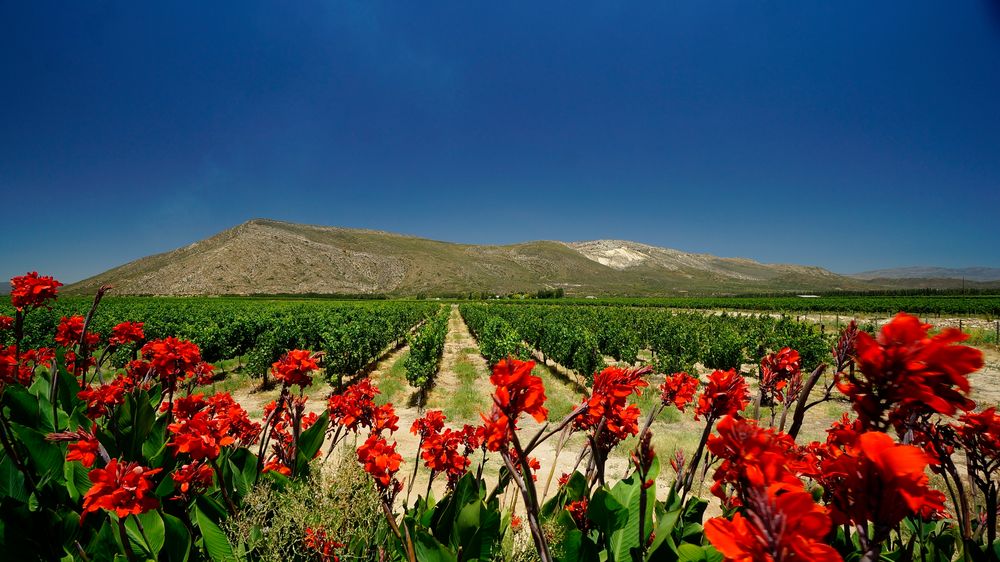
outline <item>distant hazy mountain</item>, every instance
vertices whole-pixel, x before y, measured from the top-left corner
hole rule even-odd
[[[579,242],[537,241],[508,245],[473,245],[444,242],[378,231],[306,225],[259,219],[247,222],[189,246],[134,261],[67,287],[68,292],[91,292],[104,283],[116,285],[115,294],[197,295],[202,294],[360,294],[425,295],[485,292],[500,294],[563,287],[568,295],[666,295],[687,292],[712,293],[782,290],[803,291],[873,288],[873,284],[839,275],[818,267],[764,264],[749,259],[716,257],[618,240]]]
[[[868,280],[881,279],[953,279],[982,282],[1000,281],[1000,268],[984,267],[953,268],[925,267],[917,266],[889,269],[872,270],[848,275],[851,277]]]

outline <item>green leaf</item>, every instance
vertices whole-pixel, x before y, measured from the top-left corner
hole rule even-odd
[[[23,474],[18,470],[11,459],[2,452],[0,452],[0,497],[6,496],[11,498],[20,502],[26,502],[28,499],[28,495]]]
[[[296,474],[304,474],[308,469],[308,464],[315,456],[323,444],[328,424],[328,412],[324,412],[315,423],[299,435],[297,447],[297,458],[296,462],[297,466]]]
[[[417,560],[421,562],[457,562],[457,555],[428,533],[420,529],[416,529],[414,535],[414,547]]]
[[[164,534],[164,548],[162,553],[167,562],[187,562],[191,547],[191,536],[186,526],[182,520],[169,514],[163,514]]]
[[[60,484],[64,484],[63,466],[64,460],[64,453],[60,446],[46,440],[44,434],[36,430],[12,422],[12,429],[24,445],[38,476],[36,484],[40,487],[50,479],[54,480]]]
[[[75,501],[80,501],[80,499],[90,488],[93,485],[89,478],[89,470],[79,462],[64,462],[63,467],[64,476],[67,488],[71,498]]]
[[[194,510],[198,528],[202,536],[204,548],[210,559],[216,562],[235,562],[239,560],[234,553],[232,547],[225,534],[214,520],[203,511],[205,497],[199,497]]]

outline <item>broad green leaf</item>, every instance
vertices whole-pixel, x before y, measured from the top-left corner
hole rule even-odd
[[[161,558],[165,558],[166,562],[187,562],[191,547],[191,536],[186,526],[182,520],[169,514],[163,514],[164,534],[164,545]]]
[[[237,562],[238,560],[225,534],[214,520],[202,510],[204,497],[198,499],[197,504],[194,508],[198,528],[202,536],[204,548],[209,557],[215,562]]]

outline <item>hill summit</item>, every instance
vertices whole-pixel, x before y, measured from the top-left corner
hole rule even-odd
[[[866,288],[866,282],[837,275],[819,267],[766,264],[743,258],[723,258],[620,240],[600,240],[584,242],[535,241],[508,245],[473,245],[439,241],[379,231],[307,225],[256,218],[180,249],[136,260],[66,287],[70,293],[90,293],[103,284],[114,284],[116,294],[185,295],[316,294],[456,295],[472,292],[502,294],[561,288],[569,295],[667,295],[690,292],[709,293],[791,290],[799,291]]]

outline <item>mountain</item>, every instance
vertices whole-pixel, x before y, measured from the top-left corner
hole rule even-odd
[[[169,252],[141,258],[64,288],[69,293],[90,293],[103,284],[114,284],[116,294],[186,295],[261,294],[342,294],[439,295],[484,292],[500,294],[560,287],[569,295],[667,295],[681,293],[724,293],[779,290],[804,291],[871,288],[870,284],[816,267],[763,264],[749,259],[716,257],[618,240],[579,242],[537,241],[508,245],[474,245],[445,242],[379,231],[296,224],[257,218],[193,244]]]
[[[886,279],[953,279],[982,282],[1000,281],[1000,268],[984,267],[952,268],[926,267],[915,266],[891,269],[872,270],[848,275],[851,277],[865,280]]]

